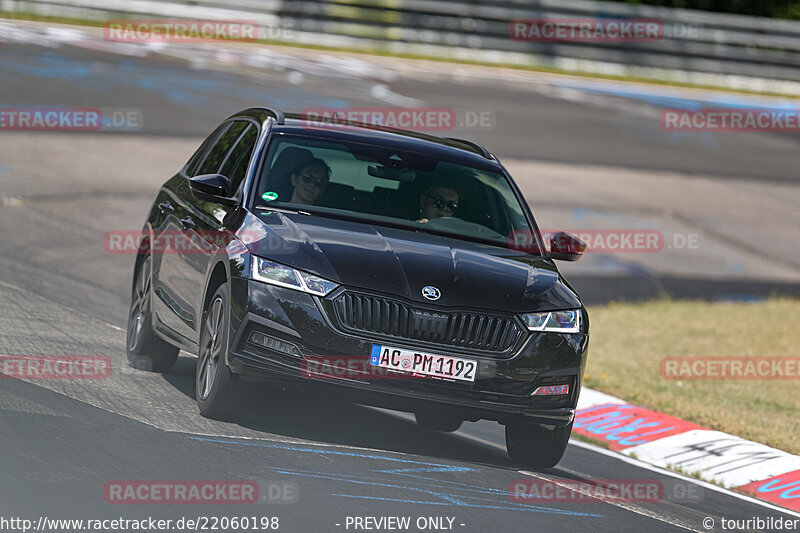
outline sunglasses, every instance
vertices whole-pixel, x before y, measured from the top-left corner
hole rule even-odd
[[[309,184],[313,183],[316,187],[320,188],[324,188],[327,184],[328,180],[316,177],[309,174],[305,173],[300,176],[305,183]]]
[[[433,195],[426,193],[426,196],[432,200],[433,207],[440,209],[447,209],[453,213],[458,207],[458,203],[451,201],[447,201],[443,198]]]

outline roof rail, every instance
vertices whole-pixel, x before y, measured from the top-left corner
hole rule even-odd
[[[492,159],[491,153],[482,146],[472,141],[467,140],[459,138],[449,137],[445,137],[445,139],[458,142],[466,145],[476,150],[487,159]]]
[[[274,118],[278,124],[283,125],[285,122],[285,117],[282,111],[267,107],[252,107],[243,110],[230,116],[229,118],[242,117],[248,117],[259,121],[263,121],[269,118]]]
[[[262,108],[267,111],[273,115],[279,125],[283,125],[285,122],[285,117],[282,111],[281,111],[277,109],[266,107]]]

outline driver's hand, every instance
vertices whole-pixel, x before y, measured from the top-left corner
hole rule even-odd
[[[426,223],[430,220],[428,218],[424,218],[419,220],[416,222],[422,223]]]

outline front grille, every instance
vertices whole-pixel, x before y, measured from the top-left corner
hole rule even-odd
[[[512,349],[522,334],[522,330],[513,318],[465,312],[452,312],[434,311],[413,306],[405,303],[376,296],[346,292],[334,300],[334,308],[339,325],[344,329],[361,333],[370,333],[400,339],[417,341],[447,347],[454,347],[483,352],[504,353]]]

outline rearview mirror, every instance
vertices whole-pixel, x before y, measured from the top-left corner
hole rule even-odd
[[[416,177],[416,173],[414,170],[403,168],[393,168],[385,166],[371,165],[367,168],[369,176],[390,180],[405,182],[413,182]]]
[[[576,261],[581,258],[587,246],[582,240],[575,236],[564,232],[557,232],[552,235],[550,241],[550,252],[549,256],[553,259],[568,261]]]
[[[221,174],[205,174],[190,178],[190,189],[195,196],[201,199],[227,205],[232,205],[236,203],[235,199],[229,197],[230,193],[231,183],[227,177]]]

